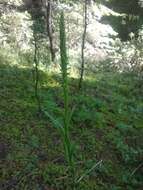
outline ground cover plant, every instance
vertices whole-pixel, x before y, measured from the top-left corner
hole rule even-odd
[[[111,76],[109,72],[107,76],[98,74],[97,80],[89,81],[85,81],[84,85],[85,91],[80,93],[76,93],[77,85],[76,80],[70,79],[71,99],[72,105],[76,105],[71,122],[71,137],[78,146],[76,146],[76,160],[80,162],[78,165],[78,171],[82,176],[83,170],[91,168],[93,164],[101,159],[103,160],[103,164],[95,170],[81,182],[79,189],[105,189],[109,188],[114,189],[142,189],[142,141],[142,103],[141,88],[135,90],[136,82],[130,78],[120,74]],[[67,168],[61,141],[56,129],[54,129],[51,122],[47,122],[47,117],[38,118],[36,113],[37,103],[33,95],[34,85],[32,89],[32,77],[30,69],[23,69],[6,65],[1,65],[1,101],[0,105],[1,109],[1,189],[44,189],[48,188],[57,189],[70,189],[69,185],[70,183],[66,169]],[[40,92],[45,95],[41,97],[43,105],[54,114],[59,121],[61,121],[63,107],[61,97],[62,90],[59,84],[61,78],[41,73],[43,78],[41,82]]]
[[[45,1],[15,1],[4,0],[0,5],[0,101],[0,190],[116,190],[143,190],[143,92],[142,39],[142,2],[137,0],[135,3],[127,1],[125,2],[136,9],[132,11],[121,1],[78,1],[57,1],[53,0]]]

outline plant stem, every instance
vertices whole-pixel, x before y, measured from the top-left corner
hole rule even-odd
[[[38,113],[41,113],[41,106],[39,94],[38,90],[39,80],[39,71],[38,66],[39,66],[38,51],[37,40],[35,34],[34,35],[34,57],[35,71],[35,97],[37,101],[38,107]]]
[[[64,128],[63,126],[64,131],[63,136],[63,141],[65,153],[68,164],[70,168],[70,170],[69,170],[73,183],[73,187],[75,183],[75,172],[74,165],[73,152],[72,145],[69,132],[69,119],[70,115],[69,108],[69,96],[68,79],[68,60],[67,53],[66,42],[65,27],[64,18],[64,14],[65,13],[61,12],[60,21],[60,46],[61,64],[62,82],[63,91],[64,101]]]

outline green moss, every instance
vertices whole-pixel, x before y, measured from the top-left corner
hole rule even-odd
[[[79,174],[82,174],[84,169],[88,168],[94,162],[103,159],[103,165],[95,170],[79,185],[78,189],[86,190],[99,189],[97,190],[116,189],[141,189],[143,180],[141,175],[142,167],[131,177],[130,175],[139,165],[142,161],[143,149],[142,133],[143,135],[143,111],[142,96],[139,92],[139,89],[134,89],[136,83],[129,76],[125,77],[120,74],[120,84],[116,75],[109,76],[109,81],[107,75],[105,80],[104,75],[98,76],[99,80],[93,81],[85,81],[85,90],[79,94],[76,91],[76,80],[70,79],[70,82],[72,94],[71,99],[72,105],[76,106],[71,125],[71,131],[72,137],[78,145],[75,150],[77,162],[81,161],[77,166]],[[36,113],[36,102],[34,98],[34,91],[32,79],[31,70],[0,64],[0,123],[0,144],[6,147],[1,169],[2,182],[3,186],[9,183],[13,180],[12,175],[18,182],[15,186],[19,189],[37,189],[43,187],[57,189],[70,189],[70,183],[66,169],[66,163],[63,154],[62,144],[56,130],[51,127],[51,122],[44,116],[38,117]],[[63,104],[62,103],[61,88],[59,84],[60,77],[46,74],[41,72],[42,78],[40,86],[41,100],[43,106],[50,111],[61,121]]]

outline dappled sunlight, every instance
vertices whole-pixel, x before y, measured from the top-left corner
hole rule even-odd
[[[99,1],[89,0],[80,1],[70,0],[2,0],[0,4],[0,161],[1,169],[0,190],[108,190],[142,190],[143,184],[143,115],[143,30],[142,24],[143,8],[141,0],[125,0]]]

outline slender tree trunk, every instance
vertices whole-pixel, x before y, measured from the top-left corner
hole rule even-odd
[[[87,29],[87,12],[88,0],[84,0],[84,29],[82,37],[82,41],[81,52],[81,67],[80,74],[79,85],[79,89],[83,88],[82,87],[84,73],[85,63],[84,51],[85,49],[85,44]]]
[[[34,57],[35,71],[35,97],[37,102],[38,108],[38,113],[41,113],[41,105],[40,100],[38,87],[39,85],[39,71],[38,67],[39,67],[38,49],[36,36],[34,34]]]
[[[47,0],[46,7],[46,15],[47,29],[47,33],[49,38],[50,48],[52,62],[54,62],[55,58],[55,53],[53,45],[53,38],[52,31],[53,33],[52,26],[52,0]]]

